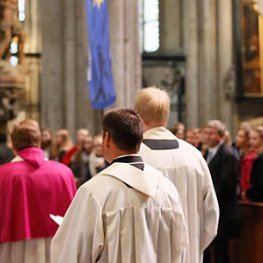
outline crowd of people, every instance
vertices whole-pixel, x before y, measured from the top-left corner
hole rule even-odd
[[[106,167],[107,164],[103,156],[102,147],[102,136],[103,135],[99,134],[95,136],[91,135],[87,129],[82,128],[77,131],[75,141],[77,142],[73,145],[73,140],[70,135],[69,131],[65,129],[60,129],[53,134],[50,129],[44,129],[41,131],[42,137],[41,143],[41,147],[44,151],[48,159],[58,161],[70,167],[73,173],[78,187],[82,184],[90,179],[96,174]]]
[[[102,134],[94,136],[86,129],[82,128],[77,131],[75,140],[76,142],[74,145],[68,129],[60,129],[54,132],[47,128],[41,129],[41,147],[44,152],[47,159],[59,161],[70,167],[74,175],[78,187],[79,186],[90,179],[96,174],[105,168],[108,165],[103,156],[102,147]],[[248,199],[255,201],[263,202],[263,176],[261,180],[260,174],[263,164],[262,160],[263,156],[263,125],[255,126],[252,127],[248,122],[242,122],[238,130],[236,136],[231,137],[229,132],[224,126],[224,133],[222,138],[224,142],[231,150],[236,158],[239,162],[237,193],[241,199]],[[168,128],[176,137],[185,141],[197,148],[205,158],[209,148],[208,129],[207,125],[202,128],[192,128],[186,129],[183,123],[179,122]],[[15,156],[10,145],[8,145],[6,135],[0,133],[0,164],[10,162]]]
[[[102,134],[92,136],[88,130],[83,128],[78,130],[75,138],[76,144],[73,144],[73,140],[70,135],[69,131],[65,129],[60,129],[53,134],[51,130],[46,128],[41,130],[41,147],[44,151],[47,158],[51,160],[56,160],[63,163],[72,169],[78,187],[83,183],[89,180],[96,174],[105,168],[108,165],[103,156],[102,147]],[[248,199],[254,201],[263,202],[263,177],[261,176],[263,163],[262,161],[263,155],[263,125],[252,126],[247,122],[241,123],[236,135],[232,137],[222,121],[220,124],[223,132],[219,142],[223,141],[226,146],[230,149],[238,162],[236,193],[240,199]],[[209,122],[202,128],[192,128],[186,129],[183,123],[179,122],[168,128],[176,137],[185,141],[197,148],[205,158],[211,145],[209,147]],[[11,149],[7,149],[6,143],[2,143],[0,147],[0,155],[2,164],[11,160],[13,156]]]
[[[263,164],[262,160],[263,156],[263,125],[252,126],[247,122],[242,122],[240,125],[236,135],[232,136],[221,121],[223,128],[222,140],[231,151],[238,161],[238,173],[237,194],[240,199],[247,199],[258,202],[263,202]],[[209,148],[209,138],[208,125],[202,128],[197,128],[185,129],[185,125],[179,122],[174,124],[170,130],[179,138],[183,139],[201,151],[202,155],[205,157]]]
[[[54,132],[46,128],[40,130],[38,123],[32,120],[26,120],[16,125],[11,133],[12,150],[8,147],[5,136],[1,136],[0,151],[0,205],[0,262],[41,262],[69,262],[186,262],[192,263],[229,262],[229,240],[237,236],[240,230],[238,199],[263,202],[263,126],[252,127],[247,123],[242,123],[233,141],[224,123],[219,120],[209,120],[203,128],[185,128],[184,123],[177,123],[171,128],[167,126],[170,112],[170,100],[166,92],[155,87],[149,87],[139,91],[135,99],[134,109],[118,108],[108,111],[103,117],[101,134],[93,135],[85,128],[79,129],[72,140],[68,129],[60,129]],[[50,218],[51,214],[65,217],[60,227]],[[33,253],[34,247],[39,247]]]

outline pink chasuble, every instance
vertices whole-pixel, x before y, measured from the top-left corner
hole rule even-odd
[[[28,240],[34,238],[42,238],[53,237],[58,227],[58,225],[50,218],[50,214],[64,216],[64,215],[74,196],[76,190],[74,178],[70,169],[66,166],[58,162],[46,160],[44,153],[41,149],[33,147],[24,149],[18,152],[18,156],[23,159],[18,161],[0,165],[0,243],[5,242],[12,242],[22,240]]]

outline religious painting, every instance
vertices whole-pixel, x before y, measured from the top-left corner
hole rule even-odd
[[[242,78],[241,82],[243,86],[243,96],[252,97],[259,97],[263,96],[263,16],[260,15],[258,1],[248,0],[240,0],[240,13],[241,35],[240,33],[241,63]]]

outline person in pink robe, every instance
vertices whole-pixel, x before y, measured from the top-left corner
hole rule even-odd
[[[50,262],[50,242],[56,231],[59,226],[51,219],[50,214],[55,215],[64,216],[64,215],[74,196],[76,191],[75,181],[71,170],[66,166],[55,161],[50,161],[45,158],[45,153],[40,149],[41,139],[41,135],[38,123],[32,120],[25,120],[16,125],[11,134],[11,138],[14,150],[17,156],[9,163],[0,166],[0,262],[12,263],[15,262]]]

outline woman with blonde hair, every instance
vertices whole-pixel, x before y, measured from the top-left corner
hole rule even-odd
[[[251,173],[250,179],[251,187],[247,190],[245,194],[247,198],[253,201],[258,202],[263,202],[263,126],[258,126],[254,128],[253,128],[250,134],[250,144],[256,148],[257,152],[257,156],[253,163]]]
[[[54,143],[52,149],[51,159],[57,160],[57,161],[61,162],[63,157],[65,154],[73,145],[69,132],[67,129],[60,129],[56,131],[54,138]]]
[[[236,136],[236,138],[235,143],[239,150],[240,162],[240,187],[241,197],[244,196],[244,192],[246,192],[250,186],[250,176],[253,162],[257,155],[257,153],[254,147],[251,147],[250,142],[250,135],[251,127],[249,126],[240,126],[240,128]]]

